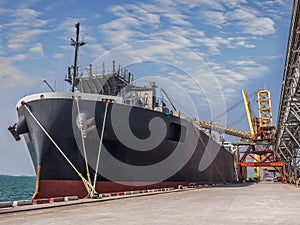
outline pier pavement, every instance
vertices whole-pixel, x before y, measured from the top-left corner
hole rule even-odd
[[[149,224],[211,224],[281,224],[300,224],[300,188],[287,184],[269,182],[262,182],[260,183],[249,183],[237,185],[230,185],[215,187],[207,187],[195,189],[180,190],[157,194],[153,193],[144,195],[127,196],[94,200],[78,200],[71,203],[52,203],[48,204],[19,207],[15,207],[14,209],[0,210],[0,224],[29,224],[33,225],[48,224],[110,224],[128,224],[132,225]]]

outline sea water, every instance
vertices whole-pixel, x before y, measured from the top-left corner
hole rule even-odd
[[[32,196],[35,190],[35,181],[36,177],[34,176],[12,176],[0,175],[0,202],[10,201],[27,200],[31,199]]]

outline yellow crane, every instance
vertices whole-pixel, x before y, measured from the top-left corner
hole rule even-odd
[[[256,94],[257,94],[258,111],[259,117],[253,117],[250,105],[250,102],[246,92],[242,90],[243,99],[248,121],[250,132],[225,126],[218,123],[202,121],[203,120],[193,120],[194,125],[200,128],[203,128],[239,137],[244,141],[248,141],[248,146],[241,157],[238,152],[238,180],[241,182],[246,179],[245,175],[246,167],[254,167],[254,177],[257,182],[260,178],[260,169],[258,168],[274,167],[276,171],[280,173],[282,177],[282,182],[286,184],[286,174],[284,162],[280,159],[276,153],[272,148],[272,144],[274,143],[274,127],[272,123],[272,115],[270,94],[270,90],[257,90]],[[251,158],[254,161],[247,161]]]
[[[250,105],[250,102],[248,97],[247,94],[244,89],[242,89],[242,93],[244,101],[244,104],[248,121],[250,131],[251,135],[255,136],[255,128],[252,113]],[[260,168],[258,167],[254,167],[254,179],[259,180],[260,178]],[[258,155],[254,155],[254,162],[256,162],[260,161],[260,156]]]
[[[242,93],[244,101],[244,104],[245,108],[248,121],[250,131],[251,135],[255,135],[254,125],[253,120],[252,113],[250,105],[250,102],[248,97],[247,94],[244,89],[242,89]]]

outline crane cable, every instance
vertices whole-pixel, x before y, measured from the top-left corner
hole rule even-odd
[[[231,126],[238,124],[243,121],[244,118],[245,120],[246,116],[246,112],[243,114],[241,114],[243,115],[234,121],[230,123],[227,124]]]
[[[215,117],[214,118],[214,119],[218,119],[219,118],[230,111],[234,109],[238,106],[244,102],[243,97],[242,99],[234,104],[225,111],[221,113]],[[256,94],[256,90],[251,93],[250,94],[248,97],[249,98],[255,95]]]
[[[74,170],[77,174],[82,180],[85,187],[87,191],[91,198],[92,196],[93,198],[93,194],[97,192],[95,190],[93,187],[83,176],[76,168],[73,164],[64,153],[60,147],[59,147],[46,130],[34,115],[28,107],[26,103],[24,101],[20,104],[22,104],[31,116],[42,130],[49,139],[66,160],[69,164]]]

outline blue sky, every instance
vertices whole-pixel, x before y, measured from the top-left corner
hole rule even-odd
[[[63,81],[68,66],[72,64],[74,50],[70,45],[69,37],[74,37],[75,30],[74,23],[81,22],[81,36],[87,44],[80,51],[79,65],[83,71],[90,63],[94,63],[95,69],[101,69],[102,59],[109,66],[109,60],[115,59],[118,64],[125,65],[135,74],[135,79],[142,79],[146,76],[160,75],[178,84],[194,103],[199,119],[210,120],[210,109],[215,107],[217,115],[224,107],[228,108],[241,100],[242,87],[250,94],[257,89],[265,87],[271,90],[274,119],[276,119],[284,66],[293,0],[283,0],[250,1],[242,0],[193,0],[181,1],[177,0],[129,1],[79,1],[75,0],[55,1],[29,0],[0,0],[0,31],[1,35],[0,46],[0,102],[2,106],[0,112],[0,139],[1,143],[0,154],[0,174],[33,175],[34,170],[24,141],[15,142],[8,132],[7,127],[17,121],[15,105],[19,98],[32,93],[49,91],[43,83],[44,78],[59,91],[69,91],[69,86]],[[245,119],[243,106],[241,103],[236,109],[229,112],[224,122],[234,127],[249,130]],[[176,96],[176,85],[166,85],[168,90],[184,111],[184,99],[180,99],[183,95]],[[253,100],[252,108],[255,113],[257,105]]]

